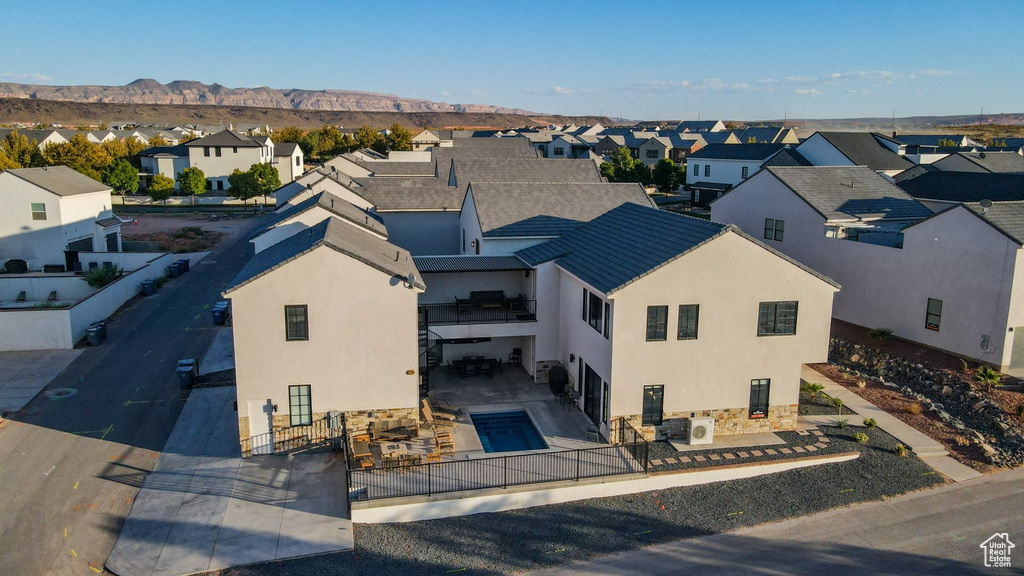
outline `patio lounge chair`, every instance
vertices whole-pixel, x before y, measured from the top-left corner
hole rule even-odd
[[[442,419],[450,421],[456,421],[456,415],[462,411],[453,410],[449,408],[438,407],[431,403],[430,398],[422,398],[421,403],[424,409],[429,409],[435,419]]]
[[[442,426],[456,428],[459,424],[452,419],[448,419],[434,414],[430,406],[428,401],[424,401],[422,407],[422,413],[427,424],[435,426]]]
[[[444,399],[437,399],[436,402],[431,402],[431,407],[434,413],[442,416],[447,415],[456,416],[462,414],[462,409],[452,406],[448,400]]]

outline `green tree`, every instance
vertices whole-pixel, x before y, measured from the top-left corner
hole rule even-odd
[[[29,139],[15,130],[8,134],[0,143],[0,151],[6,155],[9,161],[17,165],[12,168],[41,167],[44,163],[37,141]]]
[[[668,158],[661,158],[651,172],[651,182],[658,187],[659,191],[666,192],[670,192],[676,189],[679,185],[683,183],[684,175],[681,168]]]
[[[389,133],[384,139],[385,146],[383,152],[398,151],[408,151],[412,150],[412,140],[413,134],[399,123],[394,123],[389,129]]]
[[[0,171],[11,169],[15,169],[20,168],[20,165],[16,162],[4,151],[0,148]]]
[[[620,147],[612,153],[609,160],[601,165],[601,174],[611,182],[638,182],[645,185],[651,182],[651,170],[642,162],[631,154],[628,148]]]
[[[236,168],[228,178],[229,187],[228,194],[232,197],[243,200],[243,205],[245,205],[248,199],[254,198],[260,195],[260,188],[258,183],[251,171],[242,172]]]
[[[126,160],[122,158],[114,161],[105,168],[101,174],[103,182],[112,188],[115,193],[123,195],[128,194],[133,194],[138,190],[139,184],[139,177],[138,170]]]
[[[164,147],[169,145],[168,141],[160,135],[152,135],[148,140],[148,147]]]
[[[365,148],[377,149],[382,143],[384,137],[376,130],[373,129],[366,125],[364,125],[355,132],[355,141],[360,149]]]
[[[275,131],[271,136],[271,138],[275,144],[288,142],[302,144],[307,132],[307,131],[297,127],[286,127]]]
[[[205,175],[201,169],[197,167],[190,167],[183,170],[176,175],[179,191],[184,195],[188,195],[193,197],[192,201],[194,206],[194,196],[206,193],[206,180]]]
[[[174,180],[162,174],[158,173],[153,178],[147,190],[153,201],[159,201],[163,202],[166,211],[166,201],[173,193],[175,184]]]
[[[82,134],[76,134],[67,143],[49,144],[40,152],[46,165],[60,165],[67,166],[96,180],[101,182],[101,172],[111,161],[110,155],[98,145],[91,142]]]
[[[182,135],[179,139],[179,144],[181,144],[194,140],[198,139],[199,136],[194,132],[188,131]]]
[[[265,197],[281,186],[278,169],[269,163],[258,163],[251,166],[249,171],[254,178],[260,191],[260,195],[264,196],[264,202],[267,201]]]

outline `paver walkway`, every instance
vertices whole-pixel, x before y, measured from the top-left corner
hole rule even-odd
[[[802,369],[801,378],[807,382],[821,384],[827,396],[840,398],[843,402],[843,407],[849,409],[860,417],[874,419],[879,427],[913,450],[915,454],[937,471],[957,482],[968,480],[983,476],[979,472],[951,458],[943,445],[905,423],[851,391],[809,367],[805,365]],[[818,424],[827,424],[837,418],[836,416],[822,416],[810,417],[804,416],[803,418]]]
[[[236,393],[233,387],[192,390],[156,467],[145,480],[105,566],[119,576],[188,574],[259,562],[353,549],[353,536],[345,495],[345,462],[339,453],[319,453],[291,456],[239,457],[237,420],[232,405]]]

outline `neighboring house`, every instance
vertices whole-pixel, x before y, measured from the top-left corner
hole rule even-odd
[[[801,143],[797,137],[795,130],[778,126],[764,126],[762,127],[748,127],[735,134],[740,143],[745,144],[790,144],[795,145]]]
[[[140,187],[144,189],[148,188],[152,182],[153,177],[158,173],[175,180],[175,187],[177,187],[177,175],[183,170],[190,166],[188,149],[184,144],[175,146],[153,147],[143,150],[140,154],[141,169],[139,173],[140,181]]]
[[[256,454],[273,452],[271,430],[311,424],[333,414],[340,414],[351,429],[364,429],[373,412],[382,418],[418,418],[419,387],[418,366],[417,297],[425,288],[408,252],[368,232],[329,216],[322,222],[285,239],[255,255],[228,286],[223,296],[231,298],[240,440]]]
[[[590,149],[590,145],[586,142],[571,134],[562,134],[552,138],[550,144],[548,144],[546,158],[580,158]]]
[[[1004,151],[982,151],[980,152],[955,152],[931,164],[935,169],[953,172],[977,172],[1015,174],[1024,174],[1024,157],[1014,152]]]
[[[432,178],[368,178],[359,180],[360,187],[353,188],[353,192],[370,204],[374,213],[383,218],[387,226],[390,241],[404,248],[414,255],[458,254],[460,212],[466,188],[448,187],[444,181]]]
[[[63,165],[45,168],[10,169],[0,173],[0,267],[12,260],[24,260],[31,271],[43,270],[43,266],[57,266],[69,270],[79,269],[79,252],[117,252],[121,251],[120,222],[112,213],[111,188]]]
[[[758,171],[768,161],[785,148],[780,144],[748,144],[744,145],[710,144],[687,158],[686,187],[692,191],[691,199],[692,205],[705,206]]]
[[[691,417],[713,417],[716,433],[729,434],[788,430],[796,426],[801,364],[826,361],[832,298],[839,286],[733,228],[628,202],[551,241],[515,253],[535,270],[538,333],[529,351],[539,364],[561,364],[574,378],[582,410],[608,439],[616,436],[611,424],[621,417],[649,438],[686,437]],[[749,282],[750,278],[771,278],[772,282]]]
[[[461,210],[460,225],[460,254],[511,254],[517,250],[563,235],[584,223],[624,203],[634,203],[653,208],[654,204],[638,183],[608,183],[604,182],[547,184],[543,183],[492,183],[475,181],[470,182]]]
[[[601,182],[602,178],[599,171],[590,159],[510,159],[488,158],[454,158],[448,171],[448,186],[465,189],[469,183],[489,182]],[[444,174],[439,164],[438,173]]]
[[[320,192],[329,192],[361,208],[369,208],[373,205],[352,191],[360,186],[343,174],[322,167],[305,173],[294,181],[283,185],[273,192],[275,199],[277,210],[281,210],[289,206],[299,203]]]
[[[894,152],[892,147],[899,148],[899,143],[879,134],[863,132],[819,132],[815,133],[794,148],[814,166],[866,166],[890,178],[914,166],[912,162]]]
[[[303,153],[301,147],[295,143],[287,142],[274,145],[273,160],[274,165],[278,170],[279,179],[283,185],[293,181],[304,173],[304,162]]]
[[[996,202],[991,208],[957,205],[934,215],[928,208],[865,167],[768,167],[712,204],[712,220],[732,223],[782,252],[839,282],[843,288],[835,300],[834,317],[869,328],[891,328],[896,336],[1010,370],[1024,369],[1024,342],[1024,271],[1021,247],[1024,236],[1024,202]]]
[[[707,121],[701,121],[682,121],[677,124],[675,128],[676,132],[722,132],[726,130],[725,124],[721,120]]]
[[[48,129],[28,129],[24,130],[18,129],[0,129],[0,139],[6,138],[11,132],[16,132],[20,135],[25,136],[29,142],[35,141],[40,150],[51,144],[59,144],[68,142],[69,139],[56,130]]]
[[[734,132],[730,131],[725,132],[701,132],[700,136],[707,143],[704,145],[713,144],[742,144]]]
[[[235,170],[247,171],[256,163],[271,163],[274,157],[274,144],[268,136],[243,136],[229,130],[224,130],[211,135],[185,143],[188,153],[190,167],[199,167],[206,177],[209,190],[225,190],[229,188],[228,177]],[[173,178],[174,174],[164,174]]]
[[[264,223],[250,235],[250,240],[253,244],[255,253],[259,253],[271,246],[301,231],[311,227],[330,217],[334,217],[343,222],[361,229],[369,234],[384,240],[388,239],[387,229],[379,216],[368,210],[359,208],[339,197],[327,192],[320,192],[304,201],[276,212]]]
[[[1014,201],[1024,201],[1024,175],[981,172],[949,172],[933,170],[896,183],[899,187],[935,212],[941,211],[960,203],[976,203],[986,200],[995,202]]]

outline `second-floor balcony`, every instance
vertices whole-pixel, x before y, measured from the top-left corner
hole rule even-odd
[[[509,298],[499,291],[484,291],[480,292],[472,292],[468,299],[456,298],[455,302],[420,304],[421,316],[428,326],[444,325],[536,322],[536,300],[530,300],[522,296]]]

